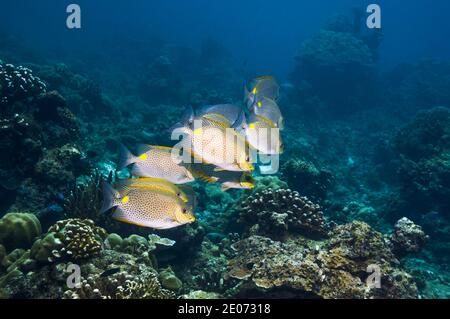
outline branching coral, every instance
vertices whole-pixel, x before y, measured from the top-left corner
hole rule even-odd
[[[275,238],[281,238],[285,237],[290,233],[300,232],[312,236],[323,236],[327,234],[328,226],[319,205],[313,203],[305,197],[301,197],[298,192],[287,189],[277,189],[279,190],[266,189],[250,196],[244,199],[241,205],[240,222],[250,226],[249,232],[256,234],[262,234],[271,236]]]

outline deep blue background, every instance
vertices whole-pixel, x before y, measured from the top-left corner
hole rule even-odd
[[[301,42],[319,29],[329,17],[336,13],[351,14],[351,9],[356,6],[364,7],[371,3],[379,3],[382,8],[382,20],[385,37],[381,50],[380,67],[388,67],[403,61],[414,61],[421,58],[430,57],[450,58],[450,21],[446,18],[450,13],[450,0],[380,0],[376,1],[350,0],[285,0],[273,1],[239,0],[128,0],[78,0],[74,1],[56,0],[18,0],[10,1],[2,0],[0,6],[0,29],[20,37],[25,44],[37,49],[42,49],[68,54],[86,50],[103,51],[109,49],[104,40],[114,39],[115,45],[120,46],[126,38],[144,40],[152,34],[157,34],[170,43],[196,47],[203,38],[210,36],[215,38],[231,51],[238,62],[247,62],[250,71],[258,73],[271,73],[283,78],[287,74],[293,63],[292,59],[299,47]],[[69,3],[78,3],[82,9],[82,30],[68,30],[65,26],[66,15],[65,8]]]

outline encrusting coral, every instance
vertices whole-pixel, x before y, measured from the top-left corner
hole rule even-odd
[[[244,224],[251,224],[249,232],[253,234],[261,234],[270,236],[276,238],[284,238],[290,233],[300,232],[312,236],[326,236],[328,229],[328,225],[325,220],[320,206],[311,202],[305,197],[300,196],[298,192],[287,189],[281,189],[275,190],[269,189],[265,189],[250,196],[244,199],[241,205],[239,221]]]
[[[397,260],[383,235],[371,229],[366,223],[355,222],[335,227],[330,236],[330,240],[318,241],[306,240],[302,237],[292,238],[285,242],[275,241],[267,237],[251,236],[236,243],[232,246],[236,251],[236,257],[229,262],[229,276],[241,280],[241,284],[227,291],[234,296],[312,297],[329,298],[413,298],[417,297],[417,288],[411,276],[399,269]],[[381,288],[372,287],[367,284],[367,280],[370,274],[371,265],[380,269]]]

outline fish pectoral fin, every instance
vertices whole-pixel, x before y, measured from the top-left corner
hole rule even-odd
[[[214,172],[221,172],[226,170],[224,169],[219,167],[215,167],[214,170]]]

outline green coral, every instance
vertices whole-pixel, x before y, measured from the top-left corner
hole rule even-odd
[[[163,287],[167,289],[177,291],[181,289],[182,287],[182,283],[180,279],[176,277],[176,276],[171,267],[168,267],[160,271],[159,276],[159,280],[161,283],[162,287]]]
[[[38,219],[35,215],[27,213],[9,213],[0,219],[0,243],[5,247],[8,252],[16,248],[29,248],[32,244],[35,238],[41,235],[42,231],[41,225]]]

